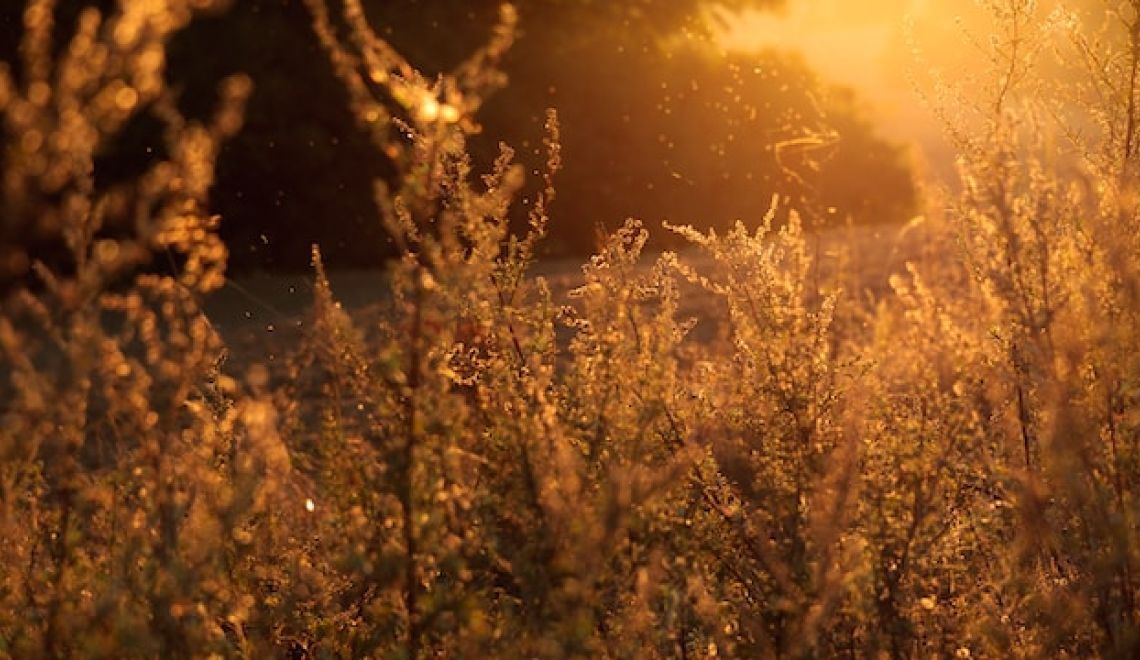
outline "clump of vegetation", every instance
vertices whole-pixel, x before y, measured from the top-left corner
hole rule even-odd
[[[993,0],[995,84],[950,108],[964,185],[951,209],[905,229],[960,252],[909,265],[870,303],[839,285],[857,278],[824,276],[794,209],[721,234],[672,227],[693,249],[647,258],[645,226],[635,220],[602,241],[566,302],[533,270],[562,163],[557,113],[546,115],[546,168],[523,235],[511,233],[509,213],[525,177],[506,145],[489,173],[476,173],[466,146],[485,98],[506,82],[498,66],[515,33],[515,12],[506,4],[487,43],[451,74],[428,80],[369,26],[359,1],[306,0],[317,32],[361,125],[398,172],[375,191],[380,219],[402,254],[376,282],[390,292],[379,320],[366,326],[341,307],[314,247],[314,303],[303,339],[277,371],[253,364],[236,376],[200,302],[224,281],[225,250],[207,205],[217,149],[239,126],[249,80],[226,80],[210,124],[186,121],[163,77],[165,43],[209,2],[124,3],[107,18],[89,9],[64,49],[51,46],[53,3],[28,3],[20,71],[0,70],[0,106],[5,122],[4,218],[66,246],[66,258],[39,262],[19,244],[4,257],[21,276],[5,291],[0,317],[0,655],[387,657],[732,656],[1133,656],[1140,645],[1136,604],[1140,271],[1136,178],[1140,15],[1122,4],[1099,33],[1069,14],[1042,18],[1029,0]],[[166,150],[135,180],[102,186],[96,163],[102,150],[142,114],[166,126]],[[1040,61],[1059,34],[1095,76],[1050,78]],[[684,319],[682,300],[703,295],[720,318]],[[175,263],[170,275],[145,271],[150,258],[165,252]],[[697,341],[692,328],[719,320],[715,340]]]
[[[205,205],[219,143],[239,129],[249,81],[237,76],[221,85],[218,110],[208,125],[187,121],[179,113],[163,77],[164,43],[208,2],[129,3],[109,18],[91,9],[81,14],[74,34],[62,50],[53,47],[53,2],[28,3],[20,71],[0,70],[0,101],[5,129],[3,208],[7,233],[29,227],[65,248],[65,257],[50,264],[10,251],[8,261],[32,266],[36,283],[17,285],[5,296],[0,325],[0,394],[5,402],[0,433],[3,575],[0,579],[0,650],[13,656],[113,655],[128,647],[144,654],[223,652],[234,647],[226,635],[249,618],[255,600],[246,563],[257,548],[270,544],[276,511],[268,503],[285,487],[290,456],[273,426],[274,411],[264,396],[236,396],[235,380],[220,373],[222,345],[199,306],[202,295],[222,284],[226,252]],[[149,113],[165,125],[166,152],[135,180],[109,188],[100,187],[94,162],[103,149],[140,113]],[[181,261],[176,275],[137,273],[155,252]]]

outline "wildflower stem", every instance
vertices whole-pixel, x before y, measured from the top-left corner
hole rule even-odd
[[[414,516],[414,500],[419,391],[421,375],[421,339],[423,332],[423,274],[421,266],[415,273],[412,326],[409,338],[408,392],[404,400],[405,438],[403,453],[403,477],[400,495],[403,515],[402,527],[406,554],[404,572],[405,587],[404,602],[407,619],[407,646],[409,658],[414,659],[419,657],[422,642],[421,637],[419,604],[419,583],[417,559],[417,539]]]

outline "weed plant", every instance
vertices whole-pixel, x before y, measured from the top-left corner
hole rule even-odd
[[[0,312],[0,657],[190,657],[1134,657],[1140,648],[1136,603],[1140,466],[1140,207],[1137,188],[1140,3],[1108,1],[1103,26],[1085,14],[1043,13],[1032,0],[987,0],[995,18],[988,84],[942,90],[937,103],[960,153],[961,190],[949,207],[907,227],[932,244],[957,248],[893,274],[887,295],[859,298],[856,273],[824,279],[795,210],[778,213],[720,235],[671,226],[693,246],[682,254],[643,255],[648,229],[635,220],[602,241],[566,302],[532,272],[562,162],[557,114],[547,114],[545,170],[526,233],[513,234],[507,217],[524,177],[506,144],[490,171],[477,174],[465,146],[483,101],[507,81],[498,67],[515,34],[516,13],[506,4],[486,44],[450,74],[428,80],[369,26],[360,0],[306,0],[318,38],[348,92],[352,112],[398,175],[375,188],[379,219],[403,254],[375,284],[389,291],[381,318],[365,325],[339,304],[314,246],[314,302],[303,338],[281,368],[232,364],[200,303],[224,281],[225,251],[207,201],[219,144],[238,129],[250,81],[235,76],[220,87],[218,111],[206,125],[184,119],[163,73],[165,45],[209,0],[124,1],[108,16],[87,9],[63,49],[52,46],[54,2],[33,0],[26,5],[20,66],[0,69],[0,111],[4,117],[3,236],[40,236],[65,246],[65,260],[41,261],[17,240],[2,255],[11,278]],[[165,126],[165,148],[135,180],[101,186],[97,157],[142,115]],[[681,296],[703,295],[719,318],[682,319]],[[718,323],[717,341],[693,340],[696,323]],[[144,268],[156,255],[172,258],[172,275]],[[1056,51],[1080,76],[1045,65]]]

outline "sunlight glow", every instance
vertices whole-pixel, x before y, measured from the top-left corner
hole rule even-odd
[[[799,56],[827,82],[855,88],[883,131],[891,137],[923,143],[932,139],[936,129],[916,106],[909,75],[914,58],[908,43],[907,24],[924,33],[944,29],[947,19],[962,11],[967,3],[931,0],[863,0],[856,2],[837,0],[797,0],[778,12],[749,11],[737,16],[721,15],[727,26],[720,34],[719,41],[727,50],[744,51],[776,50]],[[924,34],[923,44],[960,43],[956,41]],[[941,23],[941,29],[930,24]]]
[[[931,112],[920,100],[916,89],[928,89],[929,77],[941,73],[957,76],[980,74],[985,65],[978,50],[968,44],[985,42],[989,37],[987,12],[979,3],[956,0],[794,0],[778,11],[749,11],[736,15],[721,11],[718,16],[724,26],[717,40],[727,50],[740,52],[781,51],[801,58],[827,82],[855,89],[864,108],[885,136],[918,145],[930,160],[947,155],[940,129]],[[1042,2],[1041,13],[1045,14],[1062,4],[1079,9],[1091,6],[1090,0]]]

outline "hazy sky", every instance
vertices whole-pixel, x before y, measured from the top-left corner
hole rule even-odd
[[[985,40],[990,32],[985,13],[973,0],[790,0],[782,11],[745,13],[733,21],[720,40],[728,48],[745,51],[771,48],[800,54],[810,67],[828,81],[855,88],[884,136],[921,145],[929,157],[943,152],[940,129],[915,89],[928,85],[931,70],[943,70],[950,79],[970,70],[980,71],[980,54],[967,35]]]
[[[898,86],[902,81],[900,50],[905,50],[904,19],[929,2],[918,0],[791,0],[785,10],[774,12],[748,12],[730,27],[722,40],[726,45],[741,49],[774,48],[802,53],[815,70],[832,79],[866,89],[881,89],[886,86]]]
[[[740,17],[722,37],[726,47],[743,50],[771,48],[800,53],[809,65],[826,80],[855,88],[885,135],[896,139],[930,141],[939,131],[914,89],[914,74],[924,75],[929,66],[925,61],[935,54],[940,59],[954,51],[971,47],[946,48],[954,43],[963,44],[961,29],[953,20],[965,10],[973,12],[966,17],[968,22],[975,22],[976,10],[970,0],[789,0],[787,9],[762,13],[753,11]],[[917,41],[925,53],[921,64],[909,45]],[[938,66],[953,66],[946,62],[939,62]]]

